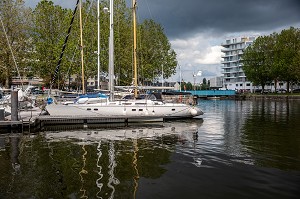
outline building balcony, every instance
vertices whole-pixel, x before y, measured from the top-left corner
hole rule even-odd
[[[225,64],[230,63],[229,61],[221,61],[221,64]]]
[[[229,42],[221,43],[221,46],[226,47],[230,46],[231,45],[241,44],[245,42],[246,41],[240,41],[230,42],[232,41]]]
[[[224,79],[235,79],[238,78],[233,76],[227,77],[225,77],[224,75]]]
[[[223,53],[228,52],[233,50],[229,48],[224,48],[226,49],[221,49],[221,52],[225,52]]]
[[[222,55],[221,58],[227,58],[233,55]]]
[[[232,69],[240,67],[241,66],[231,65],[229,66],[223,66],[222,69]]]

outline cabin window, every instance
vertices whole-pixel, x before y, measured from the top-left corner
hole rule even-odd
[[[87,110],[91,110],[91,108],[87,108]]]
[[[172,111],[175,111],[175,109],[172,109]]]
[[[139,111],[143,111],[143,109],[139,109]]]
[[[98,108],[94,108],[95,111],[98,111]]]
[[[136,109],[132,109],[132,111],[136,111]]]

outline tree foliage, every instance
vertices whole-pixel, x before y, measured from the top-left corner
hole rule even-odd
[[[61,8],[60,6],[54,5],[52,1],[42,0],[38,4],[34,10],[33,19],[33,25],[31,31],[31,37],[33,41],[34,50],[31,59],[32,60],[31,64],[35,74],[40,77],[43,78],[46,84],[50,83],[60,56],[61,51],[66,35],[71,17],[71,10]],[[72,53],[70,53],[75,51],[70,44],[65,53],[65,59],[72,57]],[[67,70],[68,65],[66,61],[63,61],[60,69],[62,73]]]
[[[243,70],[244,70],[246,74],[248,79],[252,81],[255,85],[260,85],[264,88],[267,82],[271,81],[272,79],[272,70],[271,70],[273,55],[274,41],[272,36],[262,36],[257,38],[253,44],[247,48],[246,49],[243,56],[243,64],[244,62]]]
[[[24,7],[22,0],[7,0],[0,3],[1,13],[4,23],[5,28],[20,66],[30,69],[30,74],[26,75],[42,77],[47,86],[51,82],[55,69],[57,65],[72,17],[73,9],[65,9],[60,6],[56,5],[50,0],[41,0],[33,10]],[[142,80],[151,80],[162,75],[162,68],[166,79],[176,72],[175,70],[177,65],[176,55],[163,31],[163,28],[152,20],[146,20],[138,25],[138,72],[140,84]],[[126,6],[126,0],[115,0],[114,5],[114,19],[115,73],[117,84],[127,85],[131,83],[133,78],[132,59],[133,49],[132,45],[133,41],[132,24],[132,10]],[[97,2],[88,0],[83,2],[81,8],[83,27],[83,42],[85,78],[94,77],[98,74],[97,67],[97,34]],[[59,72],[56,83],[65,83],[69,76],[75,74],[80,78],[81,74],[79,12],[77,11],[61,63]],[[107,74],[108,68],[108,48],[109,26],[109,13],[105,13],[103,8],[109,6],[109,0],[102,0],[100,3],[100,67],[103,74]],[[18,76],[14,72],[12,65],[11,54],[6,46],[3,32],[0,32],[1,41],[0,58],[1,82],[8,81],[13,76]]]
[[[147,80],[151,80],[162,75],[162,71],[165,79],[169,77],[176,72],[176,68],[177,64],[176,55],[175,51],[171,49],[171,46],[168,40],[163,31],[163,28],[152,20],[145,20],[140,26],[140,43],[138,51],[139,61],[140,74]]]
[[[300,75],[299,71],[300,65],[299,59],[300,51],[300,29],[298,28],[291,27],[290,29],[286,30],[282,30],[280,34],[278,35],[276,43],[276,55],[274,61],[274,63],[275,67],[279,69],[279,79],[288,82],[288,87],[290,82],[296,82],[300,80]],[[288,89],[289,91],[289,86]]]
[[[26,75],[28,59],[27,58],[29,50],[31,44],[28,36],[28,32],[30,19],[30,10],[24,6],[24,1],[20,0],[16,1],[12,0],[7,0],[3,1],[0,1],[0,15],[2,23],[0,25],[0,76],[0,84],[2,84],[6,87],[9,87],[11,82],[11,77],[19,75],[18,70],[21,76]],[[14,66],[16,61],[17,66],[18,67]]]
[[[292,27],[286,30],[282,30],[281,33],[274,33],[270,35],[258,37],[253,43],[253,44],[246,49],[243,55],[243,69],[248,79],[257,85],[261,85],[263,88],[266,83],[273,81],[283,81],[287,82],[288,88],[289,91],[289,83],[296,82],[300,80],[300,39],[300,29]]]

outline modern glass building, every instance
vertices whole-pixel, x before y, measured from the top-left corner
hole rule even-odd
[[[242,56],[244,49],[248,46],[252,44],[255,39],[255,37],[237,37],[239,38],[234,38],[228,39],[223,43],[220,45],[224,48],[220,51],[224,53],[224,55],[222,55],[223,61],[221,62],[223,65],[222,67],[223,71],[222,73],[224,77],[224,80],[223,85],[225,89],[235,90],[241,92],[247,91],[251,91],[252,89],[252,83],[248,81],[243,70]]]

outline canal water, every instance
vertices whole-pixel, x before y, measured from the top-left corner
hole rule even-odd
[[[104,128],[83,128],[72,126],[48,129],[33,135],[22,135],[14,134],[0,136],[0,198],[133,198],[145,199],[208,198],[300,198],[300,101],[265,101],[201,100],[197,102],[205,113],[200,119],[169,121],[164,123],[138,124],[122,127],[113,126]]]

